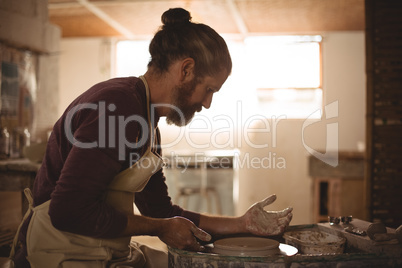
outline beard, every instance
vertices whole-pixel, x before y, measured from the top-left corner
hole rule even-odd
[[[168,124],[173,124],[177,126],[185,126],[191,121],[194,116],[195,112],[199,112],[202,108],[202,104],[196,104],[190,105],[188,104],[198,82],[195,78],[194,79],[180,86],[176,86],[173,90],[172,95],[173,103],[172,101],[172,106],[170,110],[166,116],[166,120]]]

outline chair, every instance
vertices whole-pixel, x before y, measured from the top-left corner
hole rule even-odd
[[[177,193],[176,191],[175,203],[179,205],[181,200],[183,201],[181,206],[186,209],[188,209],[188,201],[190,196],[199,195],[206,202],[207,208],[207,213],[212,214],[213,212],[211,199],[214,199],[215,207],[216,214],[222,215],[222,210],[219,193],[213,186],[208,186],[208,176],[207,172],[208,168],[208,164],[212,159],[208,157],[203,157],[202,160],[198,159],[194,159],[194,155],[190,155],[184,156],[177,157],[172,164],[175,185]],[[199,170],[199,183],[196,185],[190,185],[184,181],[182,177],[186,177],[185,175],[188,168],[194,168],[198,172]],[[183,171],[180,170],[180,167],[186,168]],[[179,161],[186,159],[190,161]],[[189,178],[183,178],[186,180]]]

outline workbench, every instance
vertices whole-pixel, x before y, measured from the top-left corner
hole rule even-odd
[[[28,203],[23,192],[24,188],[28,188],[32,189],[33,183],[37,172],[41,164],[32,162],[27,159],[11,159],[0,161],[0,191],[14,191],[21,192],[22,207],[21,210],[23,216],[28,207]]]
[[[169,255],[169,268],[190,267],[223,267],[240,268],[251,267],[255,268],[272,267],[317,267],[321,268],[334,267],[402,267],[402,244],[379,244],[371,240],[367,235],[363,236],[347,232],[343,229],[348,226],[366,231],[370,223],[359,219],[354,219],[348,224],[339,224],[331,225],[328,223],[323,223],[289,226],[288,231],[317,231],[329,233],[346,239],[345,249],[343,253],[306,254],[299,251],[297,254],[289,256],[283,255],[275,255],[263,257],[237,256],[227,256],[206,252],[192,252],[168,247]],[[281,243],[285,243],[285,239],[281,236],[276,237],[269,237]],[[387,231],[391,233],[395,232],[395,229],[388,228]]]

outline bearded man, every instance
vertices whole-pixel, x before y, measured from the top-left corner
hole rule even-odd
[[[167,267],[167,253],[130,242],[132,236],[147,235],[157,236],[170,247],[197,251],[202,249],[201,241],[209,241],[213,235],[225,235],[243,233],[266,236],[280,234],[291,221],[291,207],[278,212],[266,212],[263,207],[275,201],[275,196],[271,196],[251,207],[243,216],[237,217],[208,216],[186,210],[172,203],[169,196],[162,169],[160,135],[157,125],[160,117],[166,117],[169,123],[182,126],[190,122],[195,113],[210,107],[213,95],[218,92],[231,72],[232,64],[226,43],[213,29],[206,25],[191,22],[190,12],[177,8],[166,11],[162,16],[163,25],[151,41],[149,48],[151,56],[147,72],[141,77],[116,78],[96,84],[74,100],[54,126],[41,167],[35,180],[33,189],[25,191],[31,206],[23,221],[11,255],[16,267]],[[133,214],[134,202],[142,215]],[[155,165],[149,168],[149,162]]]

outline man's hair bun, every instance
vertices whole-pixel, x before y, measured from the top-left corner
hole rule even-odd
[[[162,74],[168,71],[172,64],[187,58],[191,58],[195,61],[194,73],[197,78],[202,78],[208,75],[214,77],[218,72],[226,71],[228,76],[231,73],[232,65],[230,54],[225,41],[214,29],[202,23],[196,23],[192,22],[190,12],[185,9],[179,7],[169,9],[164,12],[161,17],[162,24],[151,41],[149,47],[151,58],[148,64],[148,69],[159,74]]]
[[[191,21],[191,17],[190,13],[186,10],[182,8],[172,8],[164,12],[161,18],[162,22],[165,26],[177,24],[190,23]]]

